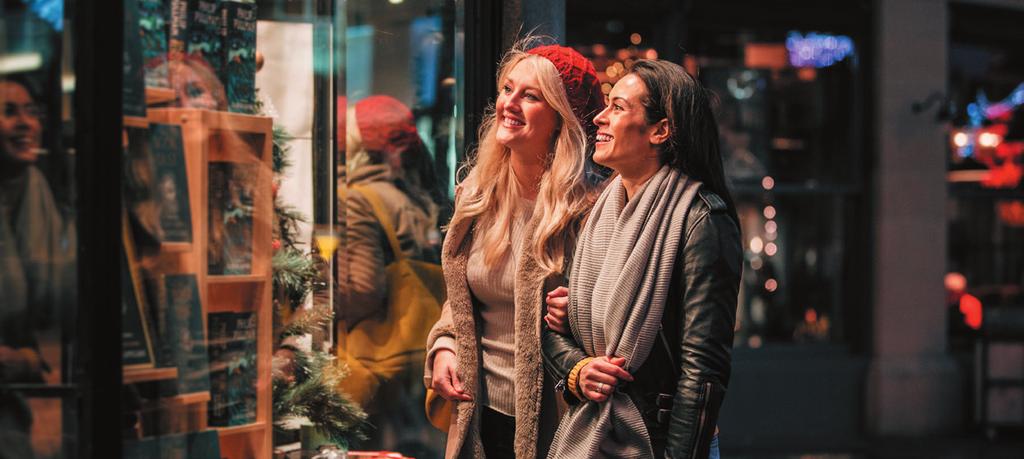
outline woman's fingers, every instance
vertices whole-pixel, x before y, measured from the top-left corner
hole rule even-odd
[[[593,369],[617,380],[633,381],[634,378],[625,370],[620,366],[613,363],[608,358],[597,358],[592,363]]]
[[[548,314],[551,314],[563,320],[567,315],[568,305],[568,297],[560,297],[558,298],[549,298],[546,302],[548,306]]]
[[[450,369],[450,374],[449,378],[451,382],[452,387],[456,395],[456,399],[468,401],[473,399],[465,392],[461,381],[457,373],[457,367],[453,366]]]
[[[547,324],[549,329],[558,333],[563,334],[568,334],[568,332],[564,321],[556,318],[549,314],[547,314],[544,319]]]
[[[446,349],[442,349],[435,354],[434,359],[433,377],[431,383],[431,387],[447,400],[471,400],[472,398],[464,392],[462,384],[457,373],[457,360],[454,352]]]
[[[549,299],[553,297],[567,297],[569,293],[568,287],[561,286],[549,292],[548,292],[547,296]]]

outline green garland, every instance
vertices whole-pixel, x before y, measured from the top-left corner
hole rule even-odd
[[[279,426],[291,424],[293,429],[307,423],[317,426],[333,443],[347,448],[353,440],[365,440],[366,414],[361,408],[336,389],[339,384],[348,374],[348,368],[332,355],[321,351],[305,352],[297,349],[294,353],[293,379],[277,375],[273,379],[275,419],[280,419]],[[281,333],[282,337],[306,335],[333,323],[333,313],[327,308],[315,308],[285,326]]]
[[[314,425],[333,442],[347,448],[352,440],[365,439],[366,413],[336,388],[348,373],[348,368],[329,353],[321,351],[315,347],[311,352],[294,351],[292,376],[275,372],[272,378],[273,408],[276,429],[294,430],[303,425]],[[308,254],[298,247],[298,223],[308,221],[296,208],[284,204],[277,194],[279,180],[274,181],[274,254],[272,258],[274,299],[287,299],[286,303],[275,302],[275,312],[278,317],[286,316],[284,309],[292,310],[303,302],[320,281],[320,269],[316,254]],[[290,336],[301,336],[327,329],[333,325],[333,312],[330,305],[319,305],[298,315],[289,323],[283,326],[278,339]],[[290,166],[288,141],[294,138],[276,124],[273,129],[273,170],[277,178]]]

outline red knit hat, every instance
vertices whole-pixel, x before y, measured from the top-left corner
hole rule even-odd
[[[355,117],[364,148],[369,151],[378,151],[388,153],[395,153],[403,151],[411,144],[419,139],[411,110],[401,102],[392,97],[384,95],[372,95],[361,100],[355,104]]]
[[[569,101],[574,113],[588,136],[593,136],[596,132],[596,126],[593,122],[593,117],[605,107],[604,96],[601,90],[597,74],[591,61],[572,48],[558,45],[547,45],[534,48],[526,51],[530,54],[543,57],[553,64],[559,73]]]

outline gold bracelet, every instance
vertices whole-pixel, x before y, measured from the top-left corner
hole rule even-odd
[[[584,400],[585,399],[580,392],[578,383],[579,381],[579,374],[583,367],[590,363],[593,359],[592,357],[587,357],[578,362],[569,373],[567,381],[568,387],[571,393],[579,399]]]

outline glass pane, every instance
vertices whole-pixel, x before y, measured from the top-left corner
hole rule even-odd
[[[1020,31],[985,26],[993,20],[1020,20],[1024,15],[1016,11],[965,5],[952,6],[950,56],[950,104],[939,114],[950,120],[947,158],[950,195],[948,207],[949,272],[946,277],[950,341],[952,351],[969,352],[973,349],[972,339],[986,324],[985,316],[996,316],[1004,310],[1014,313],[1024,306],[1024,160],[1024,115],[1021,108],[1024,101],[1024,54],[1019,46],[1008,45],[1020,41]]]
[[[345,88],[339,103],[339,148],[343,152],[345,183],[339,194],[339,215],[344,224],[344,243],[339,264],[337,342],[338,356],[349,363],[352,373],[341,385],[366,411],[371,428],[359,449],[395,451],[410,457],[443,457],[445,435],[427,422],[424,412],[423,360],[427,332],[436,321],[444,295],[439,262],[441,240],[440,224],[448,218],[457,153],[461,142],[456,115],[456,59],[460,57],[455,0],[419,0],[401,2],[353,1],[347,4]]]
[[[568,22],[570,43],[594,61],[606,95],[636,59],[673,59],[699,78],[717,97],[717,117],[724,165],[740,215],[744,239],[746,263],[737,314],[736,346],[756,348],[772,343],[847,343],[864,335],[855,328],[863,318],[865,272],[862,261],[867,226],[863,214],[864,189],[862,107],[862,71],[857,64],[861,44],[848,33],[786,29],[779,25],[746,27],[715,19],[705,24],[698,8],[678,19],[682,31],[672,32],[657,30],[649,24],[608,15],[594,19],[585,2],[568,2],[567,18],[577,13],[595,20]]]
[[[75,267],[76,237],[73,149],[69,149],[73,135],[70,103],[74,88],[71,60],[66,48],[71,44],[61,1],[6,2],[0,8],[0,166],[0,336],[0,417],[5,420],[0,426],[3,454],[18,457],[66,457],[73,454],[77,433],[74,389],[70,367],[70,347],[74,341],[74,314],[77,291]]]
[[[278,37],[266,37],[259,4],[242,1],[186,0],[124,0],[123,217],[121,264],[122,287],[123,445],[124,457],[271,457],[274,424],[271,373],[277,286],[274,267],[282,246],[280,207],[281,148],[289,148],[286,134],[303,135],[284,125],[274,103],[276,94],[260,85],[268,73],[279,79],[286,63],[267,53]],[[321,278],[316,259],[310,255],[310,232],[289,234],[287,247],[312,270],[309,280]],[[298,102],[310,113],[315,103],[312,93],[301,93]],[[310,54],[311,37],[306,35],[303,48]],[[304,202],[312,202],[312,192],[307,188]]]

